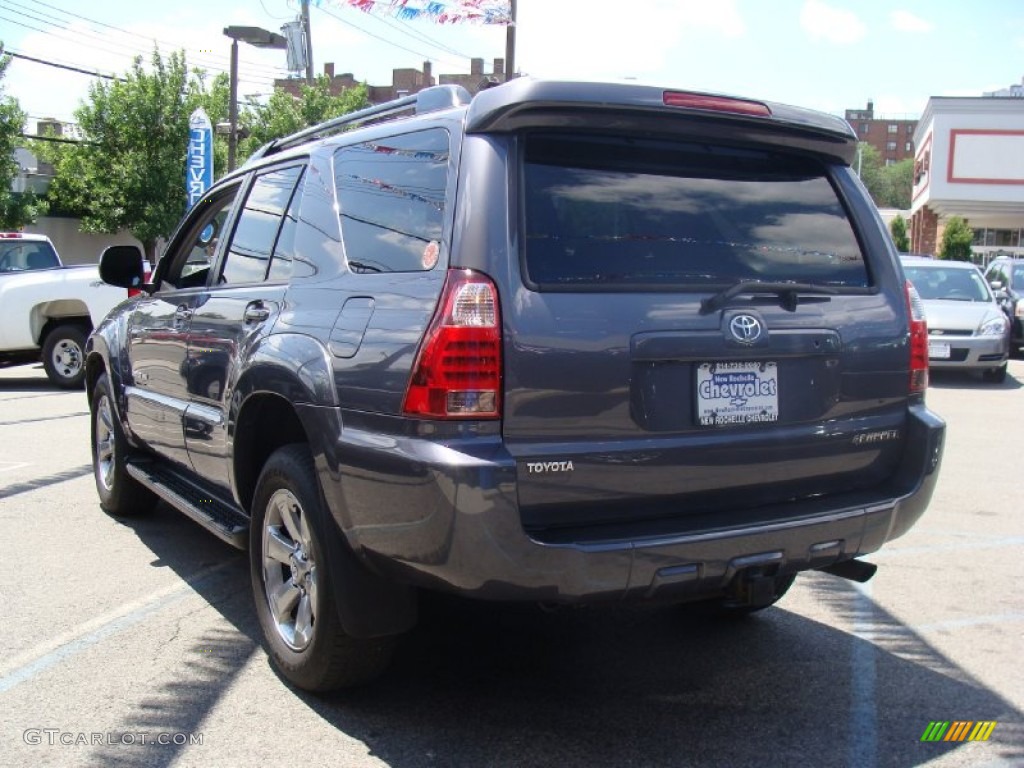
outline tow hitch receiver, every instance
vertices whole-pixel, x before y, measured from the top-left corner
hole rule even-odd
[[[858,560],[852,559],[832,564],[822,568],[820,570],[840,577],[860,583],[865,583],[871,579],[875,574],[877,570],[877,566],[873,564]]]

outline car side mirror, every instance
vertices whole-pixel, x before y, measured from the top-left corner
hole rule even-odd
[[[99,276],[107,284],[128,289],[138,289],[142,287],[145,277],[143,253],[136,245],[116,245],[106,248],[102,253],[99,264]]]
[[[1000,292],[1003,288],[1003,283],[998,280],[990,280],[989,283],[990,286],[994,292]]]

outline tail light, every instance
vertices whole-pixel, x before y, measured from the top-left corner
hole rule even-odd
[[[666,106],[679,107],[761,117],[768,117],[772,115],[770,108],[764,103],[749,100],[705,94],[674,91],[664,91],[663,96],[663,101]]]
[[[501,323],[497,289],[488,277],[468,270],[448,270],[441,298],[416,359],[403,406],[403,412],[412,415],[443,419],[469,418],[480,419],[499,417],[501,397]]]
[[[905,285],[905,290],[910,320],[910,384],[909,388],[911,393],[923,393],[928,385],[928,333],[923,304],[916,290],[909,280]]]

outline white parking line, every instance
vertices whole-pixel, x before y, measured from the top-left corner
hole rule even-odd
[[[233,558],[216,565],[203,569],[185,582],[172,585],[126,605],[117,610],[83,623],[74,629],[59,636],[49,643],[18,655],[0,669],[0,694],[30,679],[58,663],[72,657],[120,631],[136,624],[167,606],[187,596],[197,585],[230,566],[235,566],[237,561]]]
[[[18,469],[25,467],[30,466],[31,462],[18,462],[0,461],[0,472],[12,471]]]

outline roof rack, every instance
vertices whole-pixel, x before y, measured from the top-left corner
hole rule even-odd
[[[441,85],[429,87],[413,94],[354,112],[339,116],[284,137],[272,140],[252,154],[246,164],[280,151],[319,139],[348,127],[397,118],[405,113],[422,114],[469,104],[473,97],[466,88],[458,85]]]

